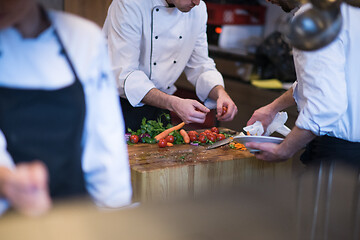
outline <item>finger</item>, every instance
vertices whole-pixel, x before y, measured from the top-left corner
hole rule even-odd
[[[256,120],[253,116],[248,120],[247,125],[248,126],[253,124],[257,121]]]
[[[222,113],[222,111],[223,107],[227,107],[223,104],[223,102],[218,101],[217,104],[217,112],[216,117],[219,117],[217,118],[221,117]]]
[[[201,124],[205,122],[206,118],[201,118],[191,117],[188,119],[189,123],[200,123]]]
[[[265,150],[262,143],[250,142],[249,142],[244,145],[248,148],[255,149],[263,151],[265,151]]]
[[[223,121],[229,121],[233,120],[238,111],[236,105],[230,105],[226,114],[218,118],[218,120]]]
[[[39,188],[43,188],[42,189],[47,187],[48,175],[46,165],[39,161],[35,161],[30,164],[30,181]]]
[[[195,101],[194,100],[193,105],[197,111],[201,112],[206,113],[210,112],[210,109],[209,109],[205,106],[197,101]]]

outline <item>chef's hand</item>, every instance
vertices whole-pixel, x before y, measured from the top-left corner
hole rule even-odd
[[[278,162],[285,161],[290,158],[292,157],[292,155],[287,153],[289,151],[283,150],[281,144],[269,143],[264,143],[248,142],[250,143],[246,143],[246,147],[250,147],[249,148],[261,150],[260,152],[256,152],[254,153],[257,159],[263,160],[265,161]]]
[[[209,95],[210,98],[215,99],[216,99],[217,105],[217,114],[216,116],[218,121],[229,121],[233,120],[238,111],[237,107],[225,90],[222,86],[218,85],[212,89]],[[224,112],[223,109],[227,109]]]
[[[35,162],[18,164],[13,171],[10,170],[4,171],[4,168],[1,169],[3,174],[1,184],[1,194],[10,202],[12,206],[20,212],[26,215],[33,216],[41,215],[51,208],[51,200],[48,189],[48,177],[47,170],[44,164],[39,161],[33,161]]]
[[[209,109],[199,102],[195,100],[189,99],[184,99],[178,98],[177,104],[173,104],[173,110],[186,124],[191,123],[204,123],[206,118],[207,113],[211,112],[210,111]]]
[[[254,124],[256,121],[260,121],[262,123],[264,130],[265,133],[267,128],[268,127],[275,117],[277,112],[272,109],[270,105],[266,105],[266,106],[260,108],[256,110],[248,121],[247,124],[247,126]]]

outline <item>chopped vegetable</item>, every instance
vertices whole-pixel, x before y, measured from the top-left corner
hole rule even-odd
[[[157,140],[159,140],[166,137],[167,136],[172,132],[176,130],[178,130],[182,128],[185,124],[185,122],[183,122],[173,127],[167,129],[162,132],[154,137]]]
[[[247,150],[245,146],[246,145],[244,145],[240,143],[236,143],[232,142],[231,144],[230,142],[230,148],[235,149],[237,149],[243,151]]]
[[[173,145],[171,142],[167,142],[167,146],[170,147],[174,146]]]

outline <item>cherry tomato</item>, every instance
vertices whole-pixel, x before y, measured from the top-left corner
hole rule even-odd
[[[206,137],[212,142],[216,142],[216,136],[214,134],[210,134]]]
[[[140,138],[136,135],[131,135],[130,140],[132,143],[138,143],[139,139]]]
[[[211,132],[217,133],[218,135],[219,131],[217,127],[212,127],[211,130]]]
[[[196,135],[200,135],[195,131],[190,131],[189,130],[188,135],[192,135],[192,134]]]
[[[189,134],[190,141],[193,142],[198,140],[198,139],[197,135],[193,134]]]
[[[206,133],[205,132],[201,132],[200,135],[202,135],[206,136]]]
[[[209,133],[213,133],[209,130],[205,130],[204,132],[207,136]]]
[[[223,140],[225,139],[225,135],[221,134],[219,134],[218,133],[217,138],[218,141]]]
[[[221,116],[225,115],[226,114],[228,109],[226,109],[228,108],[224,106],[223,108],[222,106],[222,111]]]
[[[171,135],[169,135],[164,139],[168,142],[173,143],[175,141],[175,137]]]
[[[207,139],[205,135],[204,134],[200,134],[199,139],[198,137],[198,141],[200,141],[202,143],[206,143]]]
[[[167,141],[164,139],[160,139],[158,143],[158,146],[161,148],[163,148],[167,146]]]

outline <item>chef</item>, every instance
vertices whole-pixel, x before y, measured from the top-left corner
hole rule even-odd
[[[360,58],[360,37],[358,25],[360,21],[360,9],[343,3],[341,9],[343,24],[340,34],[331,44],[319,50],[307,52],[294,49],[294,59],[297,76],[297,80],[292,88],[271,103],[255,111],[248,123],[249,125],[260,120],[266,128],[278,112],[296,103],[299,113],[295,127],[281,144],[263,143],[248,143],[247,147],[263,150],[256,154],[257,158],[269,161],[285,160],[291,157],[299,150],[308,145],[301,159],[306,164],[316,164],[323,160],[329,161],[334,160],[345,162],[352,165],[360,166],[360,97],[359,93],[360,85],[360,70],[359,66]],[[291,4],[294,0],[271,0],[271,2],[279,5],[285,9],[291,9],[296,6]],[[310,3],[302,6],[296,15],[311,7]]]
[[[24,214],[35,215],[46,212],[51,206],[52,198],[59,198],[82,195],[88,192],[98,205],[104,207],[120,207],[130,203],[132,193],[121,109],[118,102],[116,88],[110,70],[107,52],[101,31],[92,23],[71,15],[42,9],[34,0],[0,0],[0,155],[0,214],[10,205]]]
[[[205,2],[198,0],[113,0],[109,8],[107,17],[103,28],[108,40],[108,46],[113,68],[115,74],[126,126],[135,129],[139,128],[142,118],[153,119],[165,110],[174,111],[185,123],[203,123],[210,108],[216,108],[218,121],[231,121],[237,112],[237,107],[224,89],[224,82],[221,74],[216,70],[214,62],[208,55],[208,48],[206,31],[207,15]],[[172,95],[176,90],[174,84],[184,70],[186,77],[195,86],[197,96],[205,105],[195,100],[189,99],[183,99]],[[227,113],[222,115],[222,107],[227,108]]]

